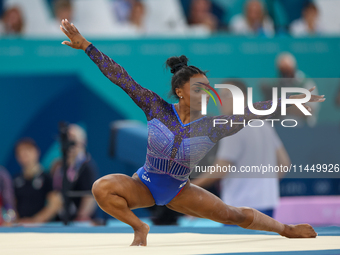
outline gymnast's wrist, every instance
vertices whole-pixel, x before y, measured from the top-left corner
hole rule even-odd
[[[85,51],[86,51],[86,50],[88,47],[89,46],[93,43],[88,42],[86,39],[82,42],[81,49]]]

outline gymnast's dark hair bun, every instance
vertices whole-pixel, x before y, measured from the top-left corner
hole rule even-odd
[[[184,84],[190,80],[190,78],[196,74],[202,74],[206,75],[206,72],[205,72],[194,66],[188,66],[188,63],[189,59],[185,56],[183,55],[179,57],[172,57],[168,58],[166,62],[166,66],[171,69],[171,73],[173,73],[171,84],[172,88],[171,89],[170,96],[174,96],[178,99],[179,99],[178,95],[176,93],[176,88],[180,88],[184,86]]]
[[[186,56],[183,55],[179,57],[170,57],[166,62],[166,66],[170,68],[171,69],[171,73],[175,74],[177,72],[183,68],[184,66],[188,66],[187,64],[189,60]]]

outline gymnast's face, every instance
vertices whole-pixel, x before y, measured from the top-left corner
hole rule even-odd
[[[202,106],[202,94],[206,94],[207,96],[207,103],[209,102],[209,98],[210,98],[209,94],[204,90],[206,90],[210,92],[210,89],[205,85],[204,84],[210,85],[209,81],[205,75],[203,74],[196,74],[192,76],[192,78],[187,82],[186,82],[182,88],[176,89],[177,94],[180,98],[180,102],[182,101],[188,107],[189,107],[191,111],[201,111]]]

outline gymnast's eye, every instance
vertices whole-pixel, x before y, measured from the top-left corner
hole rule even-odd
[[[201,91],[198,89],[193,90],[197,93],[199,93]]]

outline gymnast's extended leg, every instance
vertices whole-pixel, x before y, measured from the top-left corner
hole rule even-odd
[[[289,225],[283,224],[264,214],[254,209],[247,207],[235,207],[227,205],[218,197],[204,189],[188,182],[178,196],[177,196],[166,205],[170,209],[193,216],[198,215],[201,217],[213,220],[220,223],[237,225],[243,228],[275,232],[283,236],[290,238],[313,238],[317,236],[317,234],[309,224]]]
[[[105,176],[97,180],[93,185],[92,192],[98,204],[102,210],[119,220],[130,225],[134,230],[134,239],[131,246],[146,246],[147,242],[146,238],[149,231],[149,226],[138,218],[131,210],[132,209],[154,206],[155,202],[154,199],[148,188],[142,182],[135,173],[132,177],[122,174],[113,174]]]

